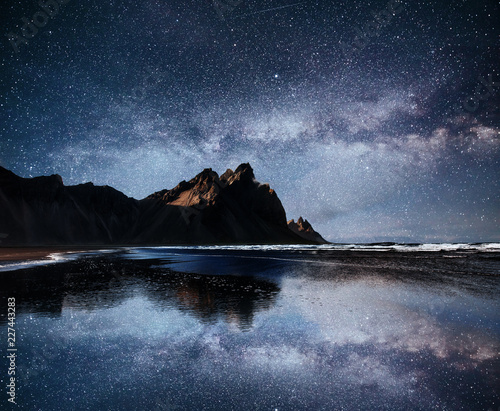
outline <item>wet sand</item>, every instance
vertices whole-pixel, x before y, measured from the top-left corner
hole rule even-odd
[[[50,246],[46,247],[0,247],[0,261],[13,261],[30,260],[49,259],[49,255],[55,253],[78,252],[82,252],[103,249],[115,248],[116,247],[96,246],[68,247],[58,246]]]

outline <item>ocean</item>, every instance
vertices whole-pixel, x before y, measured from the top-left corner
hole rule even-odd
[[[500,244],[385,244],[344,244],[317,246],[126,247],[79,253],[54,253],[49,260],[0,262],[1,294],[0,322],[1,380],[0,409],[12,409],[11,398],[23,409],[60,410],[500,410]]]

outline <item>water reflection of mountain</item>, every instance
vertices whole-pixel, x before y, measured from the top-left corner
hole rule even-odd
[[[157,306],[167,308],[175,308],[187,311],[203,321],[213,322],[220,318],[228,322],[235,323],[243,329],[251,327],[255,312],[268,309],[272,306],[280,289],[276,284],[265,280],[245,276],[215,275],[201,275],[186,273],[179,273],[158,265],[151,267],[153,260],[137,261],[118,258],[111,256],[100,256],[62,263],[35,267],[29,269],[2,273],[3,286],[0,292],[1,301],[5,301],[9,297],[15,297],[17,314],[32,313],[49,316],[60,316],[63,310],[69,308],[89,311],[117,306],[135,295],[144,295]],[[6,324],[6,312],[1,312],[0,317],[0,324]]]
[[[307,251],[286,252],[274,251],[255,251],[249,252],[221,250],[201,251],[177,250],[170,252],[159,249],[141,250],[141,254],[115,254],[84,257],[78,260],[10,272],[2,272],[1,302],[14,295],[18,313],[29,312],[53,316],[59,316],[64,308],[92,310],[116,306],[135,295],[145,295],[157,306],[187,311],[203,321],[212,322],[218,319],[236,323],[243,328],[249,327],[256,312],[267,309],[272,306],[280,289],[270,278],[301,276],[311,281],[325,281],[331,283],[355,282],[359,280],[414,285],[445,293],[455,293],[461,290],[485,298],[496,298],[498,291],[499,253],[432,252],[398,253],[393,252]],[[0,324],[6,324],[6,310],[0,312]]]
[[[244,277],[224,275],[223,276],[203,275],[169,272],[167,282],[153,282],[148,288],[148,298],[157,304],[166,307],[174,305],[178,308],[192,313],[202,321],[213,322],[219,319],[238,325],[243,330],[251,327],[255,312],[269,309],[273,305],[280,290],[278,286],[271,282],[253,277]]]

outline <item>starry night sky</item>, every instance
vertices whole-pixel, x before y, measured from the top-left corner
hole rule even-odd
[[[220,173],[250,161],[258,181],[270,183],[282,201],[289,219],[305,216],[327,240],[339,242],[402,241],[415,242],[500,241],[500,177],[499,48],[500,18],[498,1],[336,1],[329,0],[307,1],[206,0],[188,1],[155,0],[133,1],[68,0],[44,20],[41,6],[35,0],[5,0],[0,7],[2,38],[0,42],[0,164],[24,177],[59,173],[67,185],[87,182],[114,187],[131,197],[142,198],[153,192],[171,187],[209,167]],[[21,27],[37,13],[37,34]]]

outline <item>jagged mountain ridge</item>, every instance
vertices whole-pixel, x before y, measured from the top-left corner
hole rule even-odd
[[[307,240],[319,243],[328,243],[319,233],[314,230],[312,226],[307,219],[305,220],[300,216],[296,223],[293,219],[287,222],[288,228],[303,238]]]
[[[91,183],[69,186],[64,185],[61,176],[55,175],[25,179],[0,167],[0,245],[50,245],[113,244],[149,245],[160,244],[223,244],[316,243],[288,228],[285,211],[275,192],[266,184],[257,183],[250,164],[241,164],[234,172],[230,169],[220,176],[210,169],[206,169],[189,181],[183,181],[172,189],[159,191],[141,200],[130,198],[110,186],[95,186]]]

